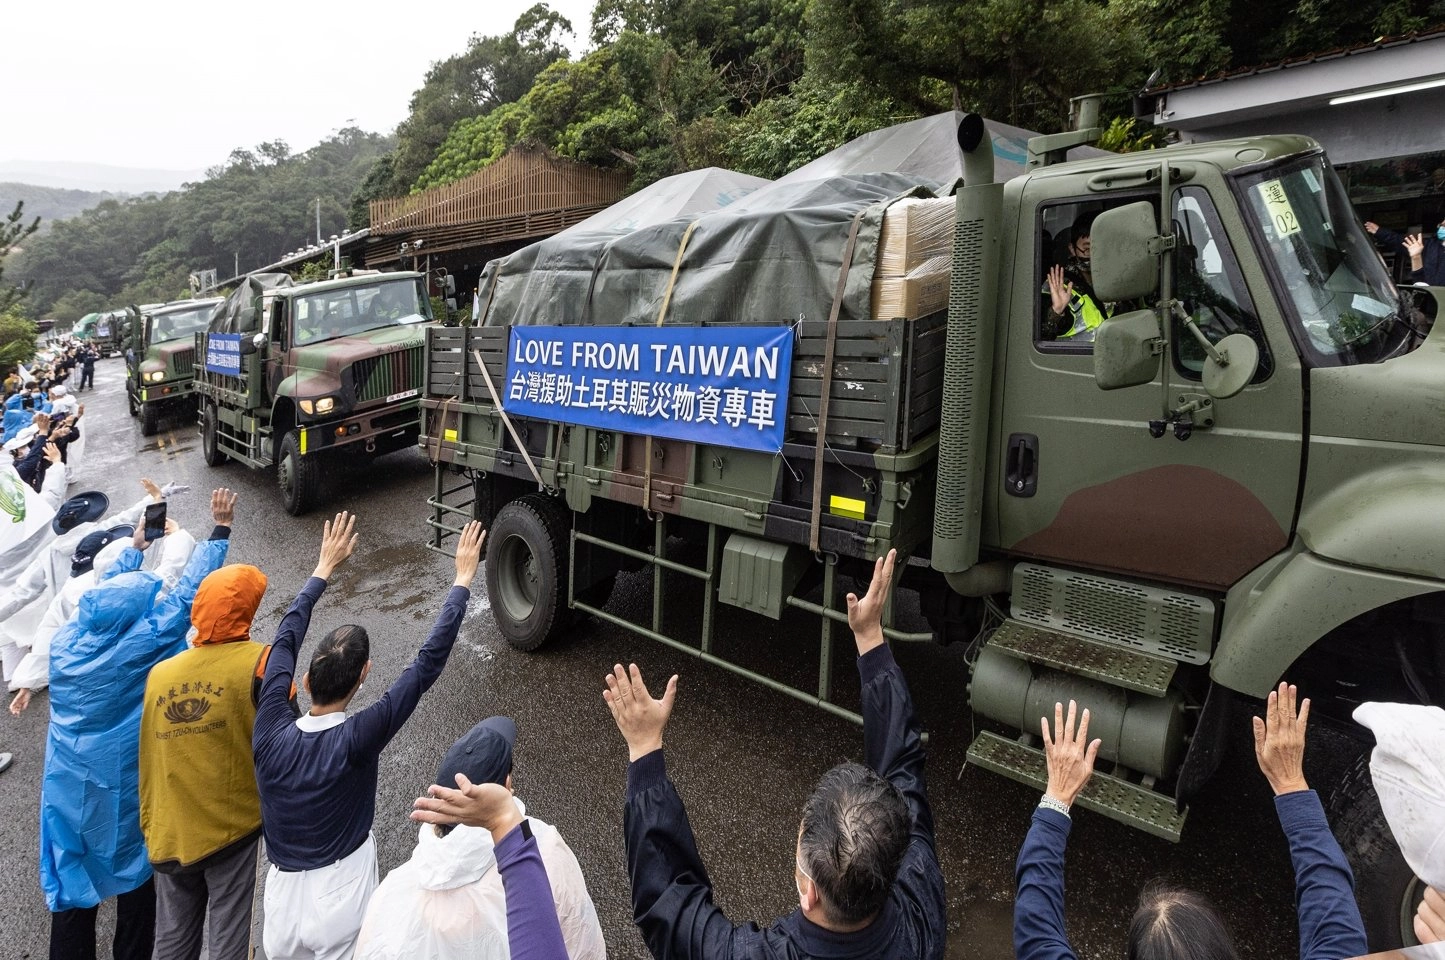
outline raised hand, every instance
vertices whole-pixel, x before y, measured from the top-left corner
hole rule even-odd
[[[44,457],[52,466],[61,463],[62,457],[59,447],[54,442],[46,442],[44,449]]]
[[[1371,221],[1364,221],[1363,225],[1365,229],[1370,235],[1375,235],[1379,228],[1377,223]]]
[[[1046,794],[1070,807],[1091,777],[1101,740],[1089,741],[1087,736],[1090,719],[1090,710],[1084,709],[1075,731],[1077,708],[1076,701],[1070,700],[1066,717],[1062,703],[1055,704],[1054,727],[1052,733],[1047,716],[1040,718],[1048,776]]]
[[[237,499],[237,494],[227,488],[218,488],[212,492],[211,503],[211,511],[215,524],[219,526],[231,526],[234,515],[234,505]]]
[[[1421,944],[1445,943],[1445,894],[1433,887],[1427,886],[1413,924],[1416,936]]]
[[[160,487],[156,485],[153,481],[147,478],[142,478],[140,482],[146,493],[154,502],[159,502],[165,498]]]
[[[356,516],[344,511],[337,514],[334,519],[325,523],[318,564],[312,575],[324,580],[329,580],[337,566],[351,556],[360,536],[354,532]]]
[[[662,735],[674,706],[678,677],[674,674],[668,681],[662,699],[654,699],[646,687],[638,667],[632,663],[626,672],[621,664],[616,664],[612,673],[606,676],[607,689],[602,694],[629,749],[629,760],[634,761],[662,747]]]
[[[1257,761],[1276,796],[1309,789],[1302,768],[1310,700],[1304,699],[1296,710],[1297,690],[1295,686],[1281,682],[1278,689],[1269,693],[1265,718],[1252,718]]]
[[[1404,248],[1414,261],[1422,257],[1424,246],[1423,236],[1420,234],[1414,234],[1406,237],[1403,242]]]
[[[1057,315],[1063,315],[1073,294],[1073,286],[1071,282],[1066,282],[1064,278],[1064,268],[1060,265],[1056,265],[1050,268],[1047,278],[1051,299],[1053,312]]]
[[[454,585],[468,588],[474,578],[480,562],[481,552],[486,532],[479,521],[471,521],[465,525],[459,538],[456,559],[456,578]]]
[[[22,688],[15,695],[11,702],[9,709],[12,715],[18,716],[28,708],[32,698],[32,691],[27,688]]]
[[[853,632],[859,655],[863,655],[884,642],[881,622],[882,612],[888,598],[896,560],[896,550],[890,550],[887,555],[876,560],[873,574],[867,593],[861,598],[851,592],[846,595],[848,622]]]
[[[510,791],[504,786],[493,783],[472,784],[464,774],[458,773],[456,777],[457,789],[434,785],[428,788],[428,796],[416,799],[411,817],[414,821],[438,824],[461,824],[491,830],[495,840],[499,840],[523,819]]]

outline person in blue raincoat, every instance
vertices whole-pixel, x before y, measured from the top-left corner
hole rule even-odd
[[[81,598],[76,618],[56,632],[51,649],[51,713],[41,798],[40,881],[52,917],[50,958],[96,956],[96,910],[103,899],[119,897],[113,960],[150,960],[154,939],[155,899],[151,868],[139,821],[138,744],[145,685],[151,667],[185,649],[192,602],[202,580],[226,561],[235,494],[223,488],[213,492],[211,507],[216,526],[209,540],[198,544],[178,584],[161,598],[162,579],[141,569],[144,527],[104,580]]]
[[[23,391],[12,395],[5,400],[3,411],[3,441],[7,442],[14,438],[20,431],[32,423],[35,411],[33,406],[25,407],[25,400],[30,395],[28,391]]]

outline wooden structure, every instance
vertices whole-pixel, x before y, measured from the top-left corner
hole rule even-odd
[[[630,176],[626,171],[608,170],[559,158],[544,149],[516,146],[494,163],[458,181],[404,197],[369,202],[370,227],[365,260],[369,266],[413,256],[399,249],[403,241],[423,255],[524,243],[553,234],[608,207],[623,196]]]

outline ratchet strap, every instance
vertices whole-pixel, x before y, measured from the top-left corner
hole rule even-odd
[[[694,220],[686,229],[680,242],[673,266],[655,324],[658,328],[662,326],[669,307],[683,258],[693,232],[699,221]],[[649,434],[646,438],[645,445],[644,484],[642,500],[642,509],[650,514],[650,501],[652,489],[653,437]]]
[[[512,439],[540,489],[546,488],[539,471],[522,441],[508,414],[503,407],[498,393],[486,367],[479,349],[474,348],[471,353],[478,365],[494,405]]]

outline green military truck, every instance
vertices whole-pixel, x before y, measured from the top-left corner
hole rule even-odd
[[[131,417],[140,417],[143,436],[156,434],[163,417],[193,417],[196,413],[196,396],[194,388],[195,334],[205,328],[222,298],[177,300],[151,309],[130,318],[126,353],[128,369],[126,385],[128,406]]]
[[[259,274],[248,277],[215,312],[208,330],[196,336],[196,355],[204,362],[196,368],[204,457],[212,467],[233,459],[256,469],[275,468],[286,511],[297,516],[318,505],[329,466],[346,455],[373,457],[415,446],[418,434],[417,409],[423,369],[424,327],[433,320],[422,274],[346,272],[328,280],[294,285],[287,274]]]
[[[839,575],[865,581],[872,559],[895,547],[905,559],[899,586],[917,591],[929,633],[887,628],[891,639],[968,643],[970,709],[991,724],[967,751],[978,766],[1043,788],[1038,718],[1071,697],[1092,709],[1106,763],[1079,803],[1160,837],[1178,839],[1191,801],[1215,773],[1238,711],[1287,677],[1314,699],[1317,716],[1343,720],[1364,699],[1445,703],[1445,408],[1445,322],[1430,326],[1445,290],[1396,290],[1320,147],[1304,136],[1265,137],[1061,162],[1084,133],[1039,138],[1025,174],[998,184],[981,122],[971,116],[958,128],[968,184],[958,191],[947,314],[906,320],[842,318],[824,302],[796,323],[784,443],[775,454],[583,426],[571,416],[519,416],[509,376],[524,352],[554,363],[525,326],[430,330],[421,444],[438,463],[429,545],[443,551],[464,518],[488,523],[487,589],[498,625],[513,645],[530,650],[566,629],[575,612],[597,616],[845,716],[832,699],[832,632],[846,621]],[[1394,848],[1361,763],[1328,793],[1376,949],[1410,940],[1409,921],[1422,890]],[[715,612],[724,603],[774,618],[798,608],[822,618],[818,686],[802,691],[719,658],[713,648]],[[1082,217],[1092,221],[1093,288],[1113,314],[1085,337],[1050,334],[1049,268],[1062,262],[1058,242]],[[603,608],[617,571],[651,567],[655,582],[651,623],[634,624]],[[664,636],[664,572],[700,586],[700,637]],[[689,318],[625,317],[658,337]],[[669,536],[692,541],[689,564],[666,556]],[[671,276],[695,269],[685,236]],[[583,307],[561,303],[556,323],[575,323]]]

